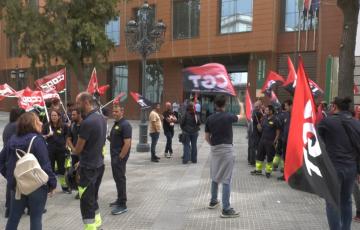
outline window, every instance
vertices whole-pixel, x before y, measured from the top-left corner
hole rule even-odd
[[[12,58],[17,57],[19,52],[17,44],[17,39],[11,38],[9,38],[9,57]]]
[[[146,66],[145,81],[145,94],[144,96],[151,101],[155,103],[156,102],[161,103],[162,94],[163,90],[163,65],[160,63],[157,63],[153,64],[147,64]]]
[[[253,13],[253,0],[221,0],[221,10],[220,29],[220,33],[223,34],[252,31]]]
[[[184,39],[188,38],[197,37],[199,34],[200,12],[200,0],[173,0],[173,39]]]
[[[299,27],[302,30],[311,30],[317,28],[318,24],[319,14],[319,0],[315,0],[311,1],[311,5],[308,11],[304,6],[305,1],[301,0],[283,0],[283,5],[284,3],[283,10],[286,12],[283,14],[284,20],[283,24],[284,26],[283,30],[286,32],[299,31]]]
[[[259,59],[257,62],[257,78],[256,87],[257,89],[261,89],[265,81],[266,69],[266,60],[264,59]]]
[[[128,66],[126,65],[118,65],[113,67],[113,87],[112,85],[113,91],[113,98],[120,94],[121,92],[125,93],[125,96],[121,98],[121,101],[123,101],[127,98],[128,90]]]
[[[113,42],[115,46],[119,46],[120,44],[120,17],[115,18],[117,19],[111,21],[106,25],[106,29],[105,29],[107,37]]]

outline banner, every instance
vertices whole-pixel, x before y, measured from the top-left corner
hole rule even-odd
[[[153,104],[151,101],[143,97],[143,96],[139,94],[134,92],[130,92],[130,94],[135,101],[139,104],[142,109],[150,108]]]
[[[317,131],[315,127],[316,117],[316,109],[308,82],[302,65],[300,65],[298,71],[297,85],[296,85],[293,108],[291,113],[292,115],[286,151],[285,174],[285,179],[292,188],[311,193],[314,193],[324,198],[338,208],[340,189],[337,174],[333,165],[325,151],[325,148],[318,137]]]
[[[248,86],[246,89],[245,105],[246,115],[247,122],[248,121],[250,122],[252,119],[252,113],[253,107],[250,95],[249,88]]]
[[[23,90],[21,95],[18,100],[18,106],[26,111],[30,111],[35,107],[45,107],[45,102],[43,98],[42,91],[33,91],[29,88],[27,88]]]
[[[0,101],[2,100],[6,97],[16,97],[16,90],[15,90],[7,84],[5,83],[6,84],[0,85]]]
[[[37,89],[45,92],[51,90],[55,90],[59,93],[65,90],[66,90],[66,69],[64,68],[59,71],[46,76],[42,78],[35,81],[35,85]]]
[[[282,76],[272,71],[270,71],[263,86],[261,91],[266,95],[269,96],[271,96],[271,93],[274,89],[278,82],[284,83],[285,81]]]
[[[235,91],[225,67],[223,65],[216,63],[211,63],[196,67],[190,67],[183,70],[184,77],[183,78],[183,82],[184,90],[188,92],[211,93],[223,93],[235,96],[236,95]]]

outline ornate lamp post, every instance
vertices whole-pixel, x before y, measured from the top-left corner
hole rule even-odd
[[[154,18],[152,14],[152,10],[146,0],[140,8],[137,13],[137,20],[131,20],[127,23],[125,32],[126,34],[126,45],[129,52],[136,52],[141,56],[142,60],[142,95],[146,96],[145,95],[145,78],[146,60],[148,56],[155,52],[159,51],[161,46],[164,42],[166,27],[164,23],[160,20],[156,23],[154,22]],[[141,122],[139,128],[139,142],[137,145],[137,152],[148,152],[150,148],[147,142],[147,131],[148,127],[146,122],[145,111],[143,108],[141,111]]]
[[[18,66],[16,66],[16,69],[11,71],[10,74],[11,79],[15,80],[16,82],[17,91],[18,90],[20,90],[24,88],[25,75],[25,71],[21,69],[19,71]]]

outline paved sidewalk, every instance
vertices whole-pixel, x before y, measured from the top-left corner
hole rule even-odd
[[[236,152],[236,164],[234,172],[231,199],[232,206],[241,213],[239,218],[231,219],[220,219],[220,209],[210,210],[206,208],[210,197],[209,160],[209,147],[204,141],[204,128],[202,127],[198,142],[199,155],[197,164],[181,165],[182,147],[177,140],[177,133],[174,138],[174,158],[170,159],[162,158],[158,164],[150,162],[150,153],[134,153],[138,137],[138,127],[137,122],[132,122],[134,139],[131,155],[127,166],[128,212],[118,216],[112,216],[108,204],[115,199],[115,185],[111,175],[109,154],[106,158],[106,170],[100,190],[100,202],[104,230],[127,229],[154,229],[158,230],[183,229],[212,229],[217,230],[224,229],[254,229],[295,230],[302,229],[307,230],[328,229],[324,209],[324,202],[315,196],[293,190],[285,183],[276,181],[277,172],[272,178],[250,176],[249,171],[253,169],[247,165],[246,159],[247,149],[246,130],[242,127],[234,127],[235,146]],[[43,229],[48,230],[82,229],[82,225],[79,207],[79,201],[74,199],[74,195],[68,195],[58,192],[53,198],[49,198],[47,205],[48,212],[44,215]],[[0,229],[4,229],[6,221],[3,216],[4,212],[5,182],[1,177],[0,182]],[[158,146],[158,155],[162,157],[166,139],[162,133]],[[19,229],[29,230],[29,216],[23,216]],[[360,229],[360,224],[353,223],[353,229]],[[176,133],[180,132],[177,126]]]

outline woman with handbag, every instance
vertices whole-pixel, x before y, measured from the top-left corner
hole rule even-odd
[[[6,230],[16,230],[24,211],[25,207],[28,207],[30,212],[30,230],[42,230],[42,216],[47,199],[48,193],[52,194],[56,187],[56,179],[55,175],[52,171],[45,140],[41,135],[42,128],[42,124],[37,116],[33,113],[28,112],[20,116],[18,120],[16,135],[12,136],[0,154],[0,171],[7,180],[7,185],[11,192],[11,205],[9,218],[6,226]],[[16,181],[14,174],[18,157],[16,153],[19,150],[25,151],[28,149],[35,156],[41,168],[48,176],[48,182],[28,195],[21,194],[20,199],[16,199]],[[29,143],[33,140],[32,144]]]
[[[52,110],[49,115],[50,115],[50,122],[44,125],[43,132],[44,137],[48,145],[48,150],[52,168],[54,172],[58,175],[59,181],[63,192],[70,194],[71,192],[66,182],[65,177],[65,167],[66,155],[70,153],[66,148],[66,140],[68,133],[68,128],[66,124],[63,124],[61,117],[61,113],[57,110]],[[55,162],[57,167],[55,169]]]
[[[189,103],[186,108],[186,112],[182,118],[180,124],[181,130],[182,128],[183,138],[183,164],[187,164],[190,159],[193,163],[197,163],[197,140],[201,122],[199,117],[195,112],[194,105],[193,103]]]

